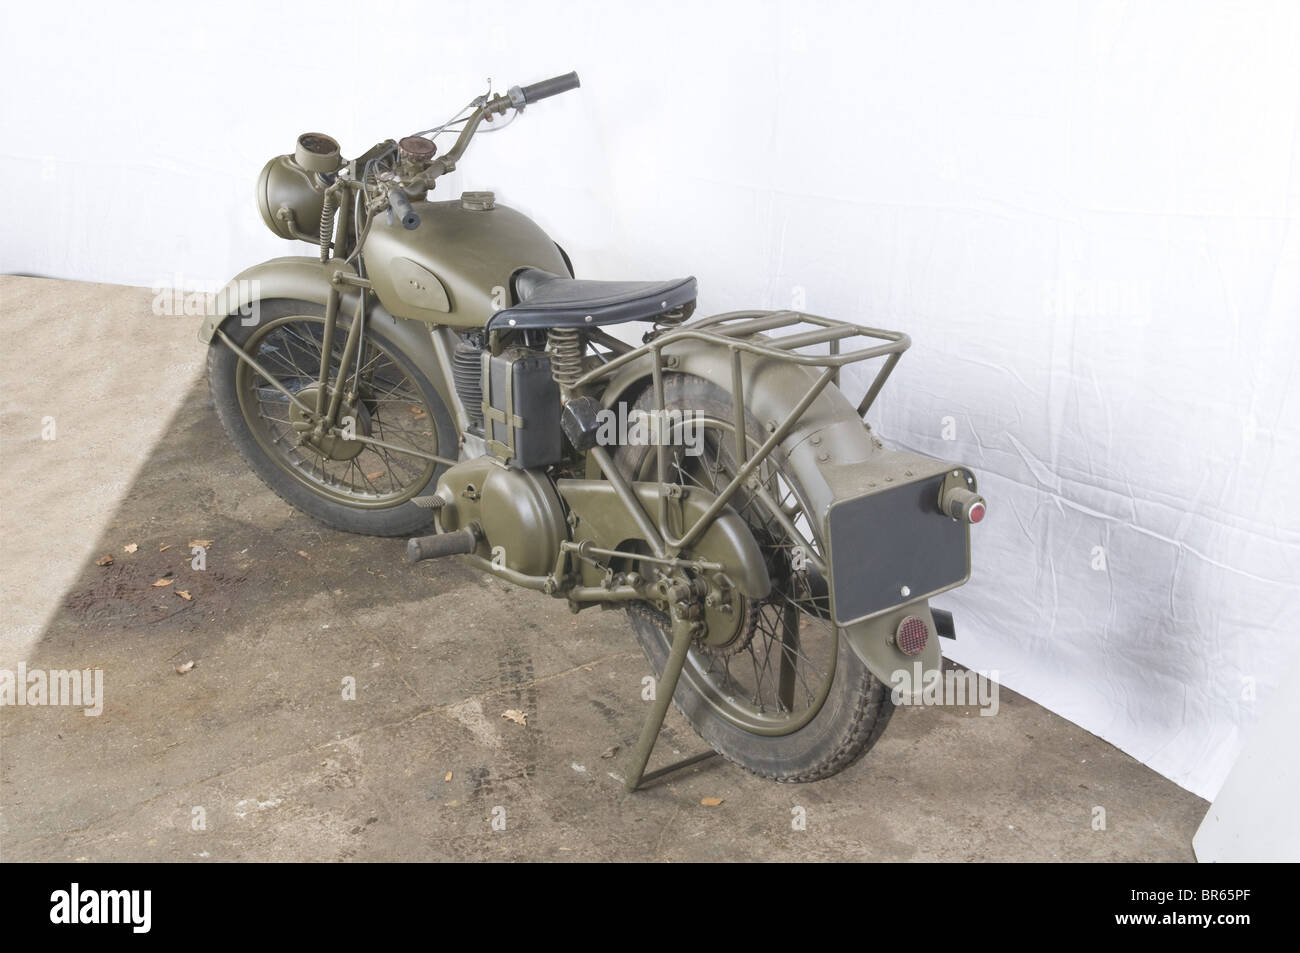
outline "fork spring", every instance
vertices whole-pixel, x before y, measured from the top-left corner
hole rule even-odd
[[[333,191],[326,190],[324,198],[319,225],[320,260],[323,263],[328,261],[332,244],[334,219],[337,211],[337,207]]]

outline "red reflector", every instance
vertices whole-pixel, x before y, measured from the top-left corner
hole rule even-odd
[[[969,522],[973,524],[981,522],[985,515],[985,505],[982,503],[976,503],[970,508],[968,516]]]
[[[901,651],[910,656],[919,655],[924,649],[928,640],[929,630],[924,620],[916,616],[908,616],[902,620],[898,628],[896,636],[896,644]]]

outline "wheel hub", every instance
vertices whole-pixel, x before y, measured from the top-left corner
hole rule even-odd
[[[706,613],[708,624],[708,634],[703,640],[703,647],[715,656],[728,656],[738,654],[748,648],[756,633],[760,614],[764,606],[772,601],[770,597],[764,600],[745,599],[734,592],[730,596],[732,610],[726,616],[711,609]],[[788,556],[783,549],[774,547],[767,555],[768,571],[774,590],[789,590],[791,570]]]
[[[706,635],[700,640],[702,649],[713,656],[730,656],[739,654],[747,648],[752,640],[755,632],[756,620],[754,610],[758,603],[740,598],[729,614],[721,617],[711,611],[706,612],[708,626]]]
[[[714,655],[732,655],[745,649],[753,635],[749,601],[729,586],[720,586],[715,582],[709,585],[709,592],[704,602],[703,618],[706,624],[706,632],[696,640],[700,648]]]
[[[340,433],[318,433],[319,417],[305,413],[297,404],[291,404],[289,410],[291,425],[301,436],[302,446],[312,450],[328,459],[345,462],[357,457],[366,446],[363,442],[343,437]],[[359,401],[350,401],[345,398],[340,402],[339,417],[341,424],[350,416],[354,422],[353,432],[357,435],[369,437],[371,433],[371,415],[365,404]],[[312,384],[297,392],[296,396],[308,407],[315,407],[320,389],[320,384]],[[326,403],[332,396],[332,388],[326,391]]]

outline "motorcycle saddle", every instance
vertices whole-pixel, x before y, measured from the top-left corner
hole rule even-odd
[[[514,275],[515,305],[497,312],[488,322],[488,330],[515,328],[576,328],[641,320],[652,320],[665,313],[688,308],[697,298],[697,283],[694,277],[658,282],[606,281],[579,279],[556,275],[537,268],[523,268]]]

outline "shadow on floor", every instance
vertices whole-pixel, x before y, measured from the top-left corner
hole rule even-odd
[[[62,706],[8,708],[0,721],[0,850],[5,860],[318,860],[573,859],[596,860],[1191,860],[1190,840],[1206,804],[1091,735],[1004,689],[997,717],[981,718],[975,708],[900,709],[877,748],[840,776],[814,785],[778,786],[716,759],[641,794],[625,795],[619,777],[644,711],[640,679],[649,671],[620,612],[592,610],[573,617],[562,602],[509,586],[451,561],[408,566],[403,543],[331,532],[285,505],[257,480],[226,441],[199,380],[153,450],[27,663],[28,670],[100,669],[105,682],[102,715]],[[656,762],[702,750],[690,727],[672,712]],[[207,540],[206,566],[193,568],[190,542]],[[500,717],[507,708],[527,713],[526,727]],[[1106,830],[1093,829],[1097,806],[1106,809]]]

